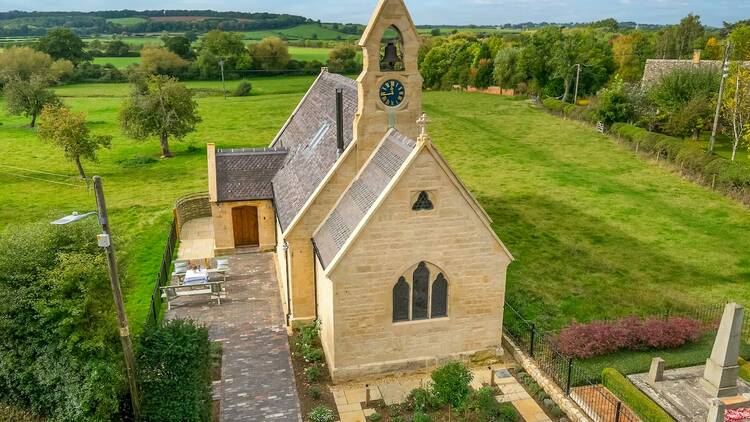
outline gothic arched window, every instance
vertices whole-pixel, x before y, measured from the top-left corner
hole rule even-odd
[[[447,317],[448,313],[448,282],[441,270],[432,264],[422,261],[405,275],[400,277],[393,288],[393,322],[401,322],[405,321]],[[435,278],[431,280],[432,274],[438,274]]]
[[[404,321],[409,321],[409,298],[410,288],[404,277],[401,277],[393,288],[393,322]]]
[[[403,38],[401,32],[394,26],[390,26],[385,32],[381,41],[380,62],[380,71],[404,71],[403,52]]]
[[[447,316],[447,303],[448,283],[441,272],[433,282],[431,296],[431,317],[434,318]]]
[[[433,203],[427,191],[421,191],[418,196],[412,207],[412,211],[417,211],[432,210],[434,207]]]
[[[413,274],[413,288],[412,311],[412,320],[427,319],[428,317],[429,291],[430,274],[429,270],[424,262],[421,262],[417,267]]]

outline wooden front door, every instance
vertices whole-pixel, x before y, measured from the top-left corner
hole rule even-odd
[[[257,207],[247,206],[245,207],[232,208],[232,212],[234,239],[235,247],[250,246],[259,246],[259,240],[258,217],[258,211]]]

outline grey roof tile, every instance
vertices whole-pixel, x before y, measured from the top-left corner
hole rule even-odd
[[[267,199],[273,199],[273,193],[272,180],[287,158],[287,151],[282,149],[235,149],[225,150],[217,150],[216,159],[217,191],[217,201],[222,202]]]
[[[394,129],[386,135],[385,140],[375,152],[373,158],[364,168],[340,199],[336,207],[324,222],[313,238],[322,264],[325,269],[347,241],[361,221],[403,165],[415,146],[414,142]]]
[[[345,148],[351,143],[353,135],[352,125],[358,105],[358,93],[355,80],[340,75],[324,72],[313,85],[293,116],[271,145],[289,150],[284,167],[273,177],[273,186],[278,217],[283,230],[288,227],[337,160],[335,91],[338,87],[344,91],[344,128]]]

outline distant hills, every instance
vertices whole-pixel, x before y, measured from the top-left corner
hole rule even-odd
[[[83,36],[114,34],[153,33],[165,31],[170,32],[204,32],[214,29],[245,32],[287,29],[306,24],[319,23],[303,16],[284,14],[236,12],[222,12],[211,10],[118,10],[114,11],[70,12],[35,12],[13,11],[0,13],[0,37],[44,36],[48,30],[57,27],[68,27]],[[618,22],[612,18],[592,23],[557,23],[556,25],[571,27],[585,25],[628,29],[638,27],[645,29],[659,29],[660,25],[640,25],[633,22]],[[480,26],[470,25],[461,27],[477,30],[490,29],[521,30],[538,28],[554,24],[546,22],[537,23],[527,22],[516,24],[507,24],[495,26]],[[326,24],[339,33],[353,35],[359,35],[365,26],[356,24],[336,24]],[[420,29],[447,29],[458,27],[446,25],[419,25]]]

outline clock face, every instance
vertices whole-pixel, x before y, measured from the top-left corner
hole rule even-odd
[[[393,107],[399,106],[403,101],[405,97],[405,87],[399,80],[389,80],[384,82],[380,89],[380,99],[386,106]]]

